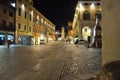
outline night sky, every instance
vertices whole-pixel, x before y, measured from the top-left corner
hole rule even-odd
[[[35,2],[33,4],[35,8],[39,11],[48,19],[56,25],[56,29],[59,30],[61,30],[59,29],[63,26],[67,26],[67,22],[69,21],[73,21],[74,14],[77,3],[78,0],[32,0]]]

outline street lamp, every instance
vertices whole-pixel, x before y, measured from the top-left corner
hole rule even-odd
[[[13,29],[14,33],[14,43],[16,43],[16,6],[17,8],[16,0],[13,0],[13,2],[12,0],[10,4],[12,4],[10,5],[14,7],[14,31]]]

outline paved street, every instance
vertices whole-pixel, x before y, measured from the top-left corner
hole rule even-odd
[[[74,46],[76,45],[71,44],[67,47],[67,51],[69,51],[68,55],[64,64],[61,74],[59,78],[59,80],[93,80],[93,77],[97,76],[95,75],[98,74],[100,72],[101,66],[101,49],[88,48],[82,45],[79,45],[79,47]]]
[[[94,73],[95,73],[100,70],[101,61],[101,57],[100,50],[98,49],[86,48],[85,46],[79,45],[79,47],[77,47],[73,44],[67,44],[63,42],[54,42],[43,45],[39,45],[25,46],[12,46],[9,48],[0,48],[0,80],[89,80],[87,79],[93,77]]]

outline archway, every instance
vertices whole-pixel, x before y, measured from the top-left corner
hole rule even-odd
[[[88,41],[88,36],[91,36],[91,28],[88,26],[86,26],[82,28],[82,39],[86,41]]]

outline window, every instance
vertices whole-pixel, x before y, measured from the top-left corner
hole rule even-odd
[[[97,6],[98,6],[102,5],[99,3],[94,4]]]
[[[83,3],[83,5],[88,6],[90,4],[88,3]]]
[[[11,22],[9,22],[9,26],[12,27],[13,25],[13,23]]]
[[[6,28],[6,20],[2,20],[2,26],[5,26]]]
[[[99,18],[100,21],[102,17],[101,14],[102,13],[96,13],[95,15],[95,19],[96,17]]]
[[[9,16],[13,17],[13,12],[9,11]]]
[[[29,27],[29,32],[31,32],[31,27]]]
[[[31,22],[31,17],[32,19],[31,15],[31,13],[29,18]]]
[[[25,20],[27,16],[26,10],[25,12],[25,16],[24,14]]]
[[[37,33],[36,32],[36,29],[34,27],[33,32]]]
[[[21,25],[22,24],[18,23],[18,29],[21,29]]]
[[[19,8],[18,13],[19,16],[21,16],[21,8]]]
[[[24,29],[26,32],[26,25],[24,25]]]
[[[90,13],[86,12],[84,12],[83,15],[83,20],[90,20]]]
[[[3,13],[6,14],[7,13],[6,9],[3,9]]]

